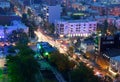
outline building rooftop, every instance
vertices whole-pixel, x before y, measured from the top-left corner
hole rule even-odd
[[[116,57],[112,57],[112,59],[117,61],[120,62],[120,56],[114,56]]]
[[[92,6],[101,7],[105,7],[105,5],[97,2],[93,3],[91,3]]]
[[[10,25],[11,23],[11,21],[15,20],[19,20],[20,22],[21,18],[19,16],[15,15],[0,15],[0,20],[1,18],[0,23],[0,25]]]
[[[59,22],[64,22],[73,23],[86,22],[95,22],[95,20],[91,18],[86,19],[76,20],[65,20],[63,19],[57,21]]]
[[[115,57],[120,56],[120,49],[117,49],[113,48],[111,49],[107,49],[105,52],[106,55],[110,57]],[[119,59],[120,59],[120,58],[119,57]]]
[[[27,28],[24,24],[19,21],[13,20],[15,21],[10,22],[13,24],[9,25],[3,25],[5,26],[1,25],[0,24],[0,29],[2,29],[6,27],[8,28],[6,29],[15,29],[20,28],[24,29]]]

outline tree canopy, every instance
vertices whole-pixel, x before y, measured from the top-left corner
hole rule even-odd
[[[80,66],[75,69],[74,70],[70,72],[71,82],[101,82],[99,78],[96,76],[94,76],[94,74],[92,70],[93,69],[91,69],[87,67],[82,63],[80,63]]]
[[[17,49],[19,49],[19,53],[17,55],[13,56],[9,55],[11,56],[7,56],[6,60],[7,59],[8,74],[9,78],[10,78],[10,82],[36,82],[36,76],[39,72],[39,69],[40,67],[37,61],[34,57],[33,51],[28,47],[26,46],[21,45],[17,46]],[[20,48],[21,46],[21,50]]]
[[[48,58],[49,58],[49,61],[57,67],[59,71],[66,71],[67,69],[67,71],[71,69],[73,69],[74,65],[75,67],[75,62],[68,59],[68,56],[64,54],[60,54],[59,52],[54,52],[50,54]]]

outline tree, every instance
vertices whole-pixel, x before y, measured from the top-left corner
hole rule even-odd
[[[28,21],[28,15],[25,13],[23,13],[22,16],[22,22],[26,24]]]
[[[28,7],[27,13],[30,17],[32,14],[31,8],[30,10]]]
[[[109,24],[108,31],[111,32],[109,33],[113,35],[117,30],[117,27],[115,25],[111,24],[110,26]]]
[[[67,71],[71,69],[73,69],[74,65],[75,67],[75,63],[76,62],[72,61],[69,60],[67,55],[59,53],[60,52],[54,52],[50,54],[48,58],[49,61],[58,68],[59,71]]]
[[[27,34],[21,29],[17,29],[19,30],[13,30],[12,33],[11,32],[8,36],[8,40],[11,42],[19,43],[26,44],[30,41],[29,40]]]
[[[51,35],[52,34],[53,34],[55,30],[55,28],[54,24],[50,24],[49,30]]]
[[[103,24],[103,29],[102,30],[103,34],[106,34],[108,27],[108,23],[106,19]]]
[[[5,14],[5,12],[3,8],[1,6],[0,8],[0,14],[3,14],[1,15]]]
[[[70,77],[72,77],[71,80],[71,82],[101,82],[101,81],[98,77],[94,76],[94,74],[92,70],[93,69],[91,69],[87,67],[82,63],[80,63],[79,67],[70,72]]]
[[[22,55],[20,56],[24,56],[29,55],[27,56],[32,55],[32,56],[36,53],[34,51],[25,44],[17,43],[15,47],[15,49],[17,49],[21,52],[17,53]]]
[[[68,49],[68,51],[67,51],[69,55],[73,55],[74,51],[74,47],[72,46],[71,45]]]
[[[30,54],[31,52],[29,48],[30,47],[25,47],[27,48],[21,49],[20,49],[19,53],[15,56],[7,56],[6,60],[7,58],[8,71],[8,75],[10,79],[10,82],[36,82],[36,76],[39,72],[39,69],[40,67],[37,61],[33,56],[33,54]],[[21,47],[23,48],[23,46]],[[26,51],[23,51],[24,50]]]

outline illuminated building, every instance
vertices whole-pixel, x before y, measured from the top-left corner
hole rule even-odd
[[[117,74],[120,74],[120,34],[118,33],[112,36],[102,36],[100,42],[100,48],[101,56],[102,56],[108,61],[110,65],[109,64],[109,69],[108,69],[110,73],[114,76]]]
[[[85,40],[81,42],[81,51],[85,52],[83,53],[94,51],[95,47],[94,42],[93,40]]]
[[[11,25],[7,26],[8,25],[2,26],[1,24],[0,29],[0,39],[1,41],[5,39],[4,38],[6,37],[6,35],[10,34],[13,30],[22,29],[24,30],[24,32],[28,33],[28,29],[24,24],[19,21],[13,21],[12,20]]]
[[[0,1],[0,7],[3,8],[10,8],[10,2],[8,1]]]
[[[66,21],[57,21],[55,25],[56,27],[56,31],[59,36],[63,35],[64,36],[69,37],[73,37],[77,36],[86,37],[96,32],[97,24],[97,22],[93,20],[70,20]]]
[[[110,67],[109,67],[109,70],[114,76],[118,74],[120,74],[120,55],[119,56],[111,57],[111,59],[110,59]],[[116,52],[113,52],[116,53]],[[117,53],[118,53],[118,52]],[[120,54],[120,53],[119,54]]]

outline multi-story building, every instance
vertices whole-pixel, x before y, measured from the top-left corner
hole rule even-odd
[[[7,26],[2,26],[1,24],[0,29],[0,41],[4,40],[4,38],[6,37],[6,33],[7,35],[10,34],[13,30],[22,29],[24,30],[24,32],[28,33],[28,29],[27,26],[26,26],[22,23],[19,21],[18,21],[15,20],[10,23],[12,24],[8,26],[6,25]]]
[[[111,15],[107,16],[95,16],[95,20],[99,23],[97,24],[103,24],[106,19],[108,23],[109,24],[115,24],[116,19],[115,16],[109,16]]]
[[[101,3],[106,4],[120,4],[120,0],[99,0]]]
[[[99,12],[99,15],[106,15],[107,13],[106,7],[107,9],[106,5],[104,5],[100,3],[94,2],[96,3],[91,3],[90,8],[93,10],[95,10]]]
[[[90,39],[82,41],[80,47],[81,47],[81,51],[85,52],[83,53],[94,51],[95,45],[94,46],[94,41],[92,40],[88,40]]]
[[[116,19],[116,23],[115,24],[118,30],[120,30],[120,18],[118,19]]]
[[[10,8],[10,2],[8,1],[0,1],[0,7],[3,8]]]
[[[8,25],[8,27],[11,23],[11,21],[18,20],[16,21],[21,21],[21,17],[17,15],[11,14],[9,15],[0,15],[0,20],[1,18],[0,23],[0,25],[4,25],[2,26]]]
[[[91,3],[90,8],[93,10],[95,10],[99,12],[101,16],[102,15],[108,15],[119,16],[120,14],[120,5],[118,4],[108,4],[110,5],[106,4],[96,3]]]
[[[56,31],[59,36],[63,36],[68,37],[66,36],[70,37],[74,37],[77,36],[86,37],[90,35],[91,35],[91,34],[96,32],[97,25],[97,21],[91,20],[71,20],[67,21],[58,21],[55,23],[56,27]]]
[[[112,36],[105,36],[101,37],[100,41],[100,45],[99,48],[100,46],[101,57],[102,55],[105,59],[106,60],[110,63],[109,64],[108,69],[110,73],[112,73],[113,76],[117,76],[115,75],[120,74],[120,34],[118,34],[120,33],[116,34]]]
[[[109,5],[108,8],[108,14],[111,15],[116,16],[120,16],[120,4],[111,4],[113,5]]]
[[[54,23],[55,21],[60,19],[62,9],[60,5],[50,6],[52,5],[47,6],[49,5],[43,5],[43,10],[42,8],[44,20],[49,22],[50,23]]]
[[[115,25],[119,31],[120,27],[120,17],[116,16],[111,16],[113,15],[109,16],[111,15],[107,16],[95,16],[95,20],[96,20],[98,24],[103,24],[106,19],[109,25]]]
[[[113,75],[114,73],[114,76],[118,74],[120,74],[120,55],[119,56],[111,57],[110,59],[110,63],[109,70]],[[118,51],[117,53],[119,54],[120,54],[120,52]],[[115,53],[117,52],[115,52],[113,52]],[[119,52],[119,53],[118,53],[118,52]]]

